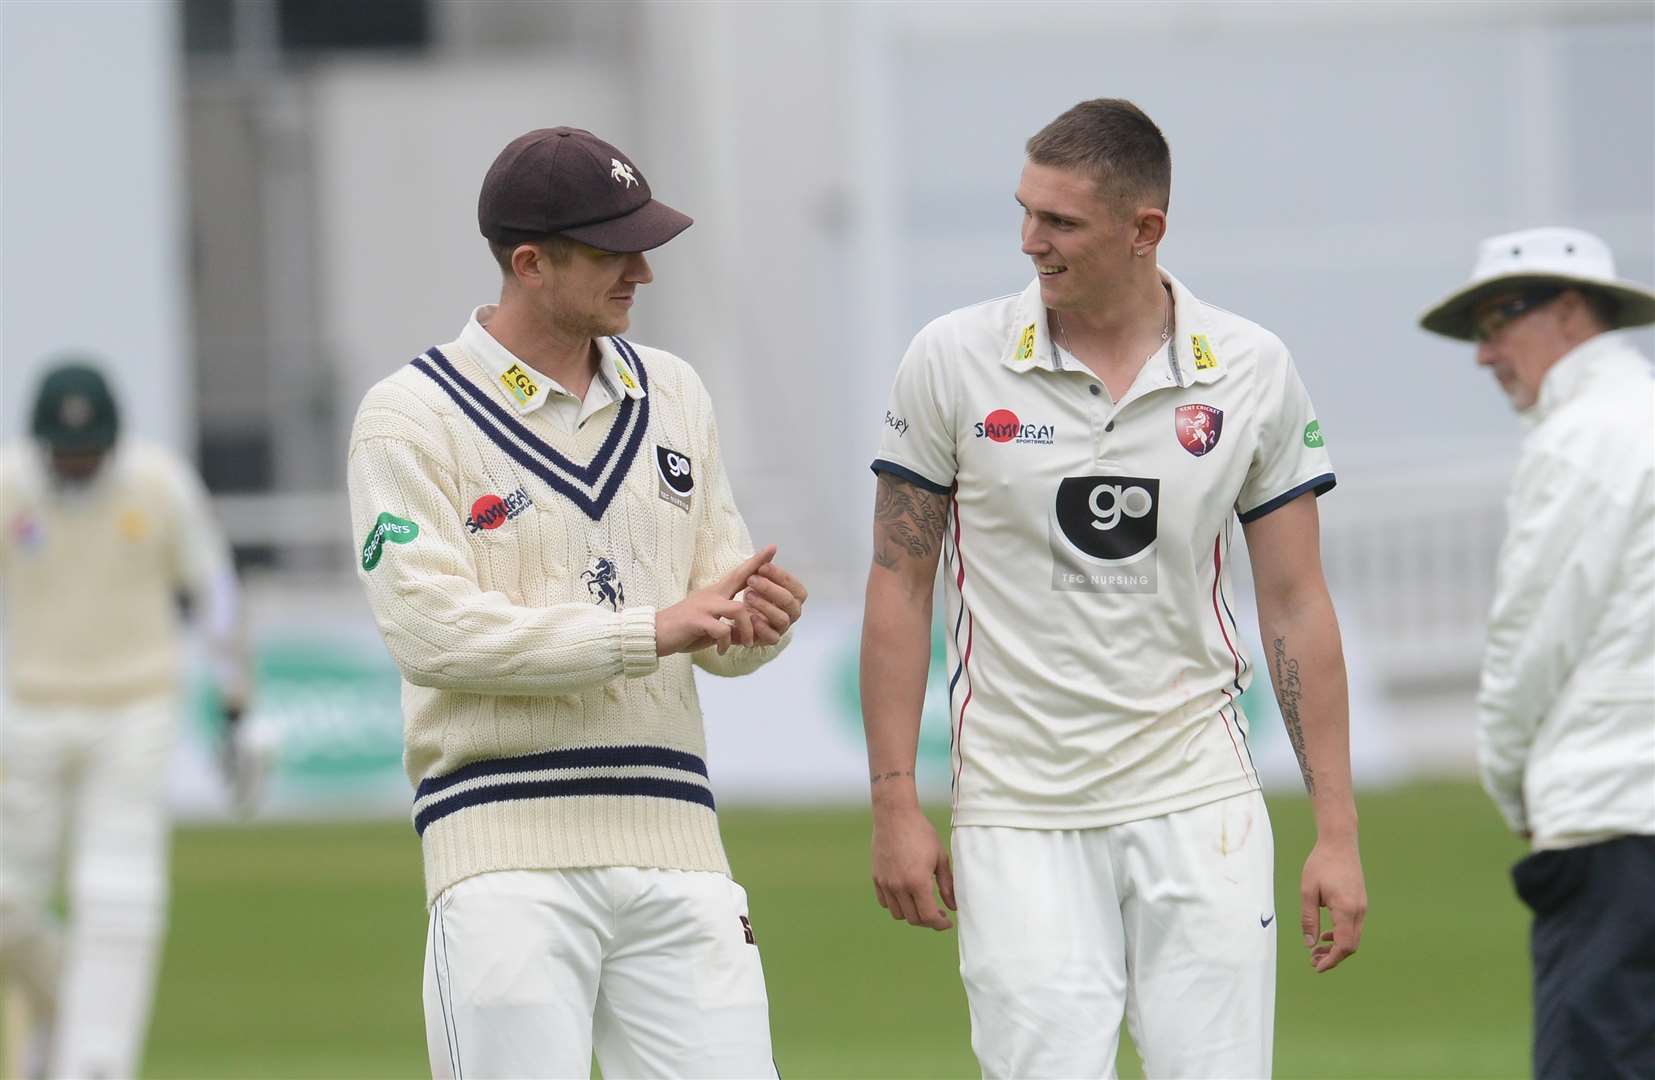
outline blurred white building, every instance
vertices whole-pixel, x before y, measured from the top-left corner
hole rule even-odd
[[[1204,298],[1249,315],[1285,338],[1317,403],[1341,484],[1322,504],[1328,572],[1349,637],[1359,716],[1417,766],[1462,769],[1469,755],[1472,689],[1517,422],[1469,352],[1416,329],[1416,313],[1467,273],[1478,238],[1529,224],[1576,224],[1609,238],[1626,277],[1655,281],[1655,5],[1643,2],[1017,3],[627,2],[193,0],[167,6],[5,4],[5,434],[21,425],[18,388],[50,337],[37,316],[73,306],[88,340],[155,378],[124,372],[179,442],[195,437],[233,533],[288,600],[309,583],[317,626],[366,625],[349,573],[352,547],[341,490],[345,434],[362,391],[430,344],[452,339],[473,305],[494,299],[498,274],[474,225],[477,184],[499,146],[531,126],[589,126],[636,157],[658,195],[698,221],[652,259],[657,279],[640,297],[633,335],[684,355],[712,388],[735,489],[755,535],[810,581],[825,640],[800,639],[814,671],[855,632],[871,512],[871,459],[891,375],[911,334],[936,314],[1025,285],[1014,192],[1026,137],[1078,99],[1131,97],[1159,122],[1173,147],[1174,187],[1163,263]],[[54,256],[77,237],[71,206],[83,187],[52,182],[47,161],[75,177],[105,156],[46,120],[71,106],[77,131],[94,123],[78,103],[149,146],[139,242],[160,245],[141,273],[84,279]],[[97,331],[154,283],[138,311],[188,311],[187,332],[162,323]],[[761,716],[799,692],[781,673],[728,705]],[[94,27],[88,46],[43,71],[41,41]],[[755,719],[756,754],[786,757],[789,739]],[[861,753],[852,728],[835,776]]]

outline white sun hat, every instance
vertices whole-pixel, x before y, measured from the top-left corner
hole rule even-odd
[[[1424,329],[1444,336],[1473,341],[1472,311],[1480,302],[1499,293],[1551,285],[1595,290],[1616,300],[1615,328],[1644,325],[1655,322],[1655,290],[1617,277],[1612,252],[1601,238],[1581,230],[1559,227],[1543,227],[1499,235],[1483,241],[1469,282],[1427,310],[1418,321]]]

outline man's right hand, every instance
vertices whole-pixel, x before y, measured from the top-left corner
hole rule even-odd
[[[895,919],[941,931],[953,927],[947,913],[938,905],[933,880],[948,910],[957,910],[950,859],[933,826],[916,803],[905,807],[875,807],[872,849],[872,876],[878,901]]]
[[[748,579],[773,559],[777,551],[776,545],[769,545],[732,570],[712,586],[692,592],[681,601],[656,613],[656,639],[658,656],[666,656],[715,646],[721,656],[732,645],[751,646],[754,640],[751,610],[733,598],[746,587]]]

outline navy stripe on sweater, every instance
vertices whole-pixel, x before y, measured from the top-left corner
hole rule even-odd
[[[635,458],[647,430],[650,408],[647,374],[628,343],[617,337],[611,339],[632,363],[646,395],[641,399],[626,398],[602,447],[589,465],[579,467],[544,443],[459,372],[436,347],[412,362],[413,366],[435,382],[485,436],[519,464],[546,483],[555,492],[563,496],[594,521],[601,520]],[[595,494],[590,488],[602,476],[624,434],[625,442],[606,481]]]
[[[424,779],[417,788],[413,825],[419,834],[436,821],[461,810],[488,803],[534,799],[591,796],[620,796],[671,799],[701,805],[717,811],[711,788],[702,780],[654,776],[601,775],[550,777],[535,774],[565,770],[619,770],[643,767],[668,769],[691,776],[707,777],[706,765],[699,756],[665,746],[633,745],[572,748],[473,762],[443,776]]]

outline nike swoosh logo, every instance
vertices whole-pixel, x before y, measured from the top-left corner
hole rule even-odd
[[[1274,920],[1275,916],[1273,915],[1267,918],[1261,915],[1260,918],[1260,922],[1261,928],[1267,928]]]

